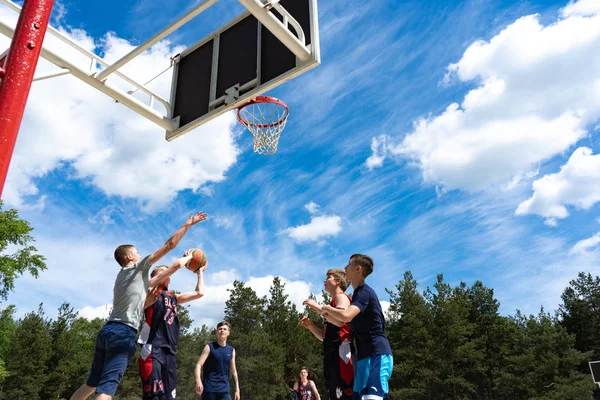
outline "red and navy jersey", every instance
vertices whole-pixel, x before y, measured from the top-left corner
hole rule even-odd
[[[298,390],[296,391],[297,395],[297,396],[296,400],[312,400],[316,397],[314,397],[312,392],[311,381],[307,379],[307,382],[304,386],[301,381],[298,381]]]
[[[350,344],[352,341],[350,328],[347,323],[340,327],[328,322],[324,322],[324,327],[323,349],[324,353],[331,351],[337,351],[340,345],[347,339]],[[335,296],[332,300],[331,305],[334,308],[336,308]],[[351,297],[344,293],[348,298],[351,302]]]
[[[142,328],[138,342],[145,346],[150,345],[155,348],[167,348],[172,354],[176,354],[177,347],[180,329],[177,313],[177,307],[178,303],[176,295],[172,293],[167,289],[163,289],[154,304],[145,309],[145,321]]]

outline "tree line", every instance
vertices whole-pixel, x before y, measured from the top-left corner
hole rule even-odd
[[[441,273],[434,285],[421,292],[410,271],[392,289],[386,289],[390,298],[386,331],[393,349],[394,369],[390,382],[390,399],[395,400],[489,400],[551,399],[560,400],[600,399],[589,373],[587,361],[600,360],[600,277],[581,272],[563,291],[559,308],[552,313],[541,309],[537,315],[525,315],[518,311],[508,316],[501,316],[494,292],[479,281],[470,286],[462,282],[454,287],[445,282]],[[310,333],[298,325],[300,318],[306,314],[322,329],[322,318],[310,309],[298,310],[285,293],[285,285],[275,277],[268,296],[260,297],[242,281],[235,281],[226,304],[224,319],[233,324],[229,341],[236,349],[242,400],[266,400],[289,399],[300,368],[307,367],[320,392],[324,394],[321,345]],[[17,319],[15,305],[0,305],[0,400],[34,400],[67,399],[87,377],[93,356],[95,337],[105,321],[83,319],[69,303],[60,305],[56,319],[46,317],[43,306]],[[32,227],[13,210],[3,211],[0,200],[0,300],[6,300],[15,280],[24,273],[36,276],[46,268],[44,258],[33,245]],[[177,356],[178,370],[177,398],[185,400],[196,399],[193,368],[204,345],[215,338],[215,330],[205,326],[192,329],[193,322],[187,308],[179,307],[181,333]],[[115,399],[132,400],[142,397],[136,356],[131,361]],[[326,292],[311,297],[327,304],[330,300]],[[13,254],[5,254],[9,247],[15,249]]]
[[[392,346],[395,366],[390,383],[390,399],[408,399],[546,399],[567,400],[594,399],[594,386],[586,362],[600,359],[600,278],[582,273],[563,291],[561,307],[552,314],[542,310],[536,315],[524,315],[518,311],[512,316],[499,315],[499,303],[491,289],[476,281],[471,287],[462,282],[453,288],[439,275],[434,286],[420,293],[416,279],[408,271],[395,287],[387,290],[391,304],[387,314],[387,332]],[[236,348],[242,400],[289,399],[300,368],[307,366],[320,392],[324,394],[321,345],[310,333],[298,325],[300,318],[307,313],[316,324],[322,324],[321,316],[308,309],[300,310],[290,301],[280,278],[275,277],[268,296],[261,297],[242,281],[235,281],[226,304],[224,319],[233,325],[229,342]],[[46,317],[43,306],[16,320],[14,305],[6,306],[0,313],[0,398],[14,400],[44,400],[68,398],[86,378],[92,361],[95,336],[105,321],[98,319],[90,321],[79,316],[68,303],[63,303],[55,319]],[[194,390],[193,367],[204,345],[215,338],[215,330],[205,327],[191,329],[193,322],[187,308],[180,307],[181,336],[177,355],[178,369],[178,399],[186,400],[199,399]],[[142,397],[136,356],[131,361],[115,399],[132,400]],[[318,300],[328,302],[326,294],[320,293]]]

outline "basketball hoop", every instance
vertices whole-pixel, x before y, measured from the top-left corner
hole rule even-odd
[[[253,134],[253,145],[254,151],[260,154],[273,155],[277,150],[278,142],[282,131],[285,127],[289,113],[288,107],[282,100],[267,96],[257,96],[249,102],[238,108],[237,117],[239,122],[247,127],[249,131]]]

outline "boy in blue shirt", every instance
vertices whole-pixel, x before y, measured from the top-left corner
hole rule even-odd
[[[351,304],[347,309],[343,310],[327,306],[321,307],[321,313],[326,319],[329,315],[336,319],[350,324],[356,343],[358,359],[353,390],[353,400],[381,400],[388,399],[389,386],[388,381],[392,373],[393,363],[392,353],[388,338],[385,334],[385,320],[379,300],[374,290],[365,283],[366,277],[373,272],[373,261],[370,257],[360,254],[355,254],[350,257],[349,264],[345,267],[346,279],[351,282],[354,291]]]

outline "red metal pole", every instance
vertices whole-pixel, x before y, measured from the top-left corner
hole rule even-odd
[[[0,85],[0,196],[3,189],[15,144],[34,74],[42,47],[43,41],[51,13],[54,0],[25,0],[19,17],[4,69],[0,69],[0,77],[2,81]]]

